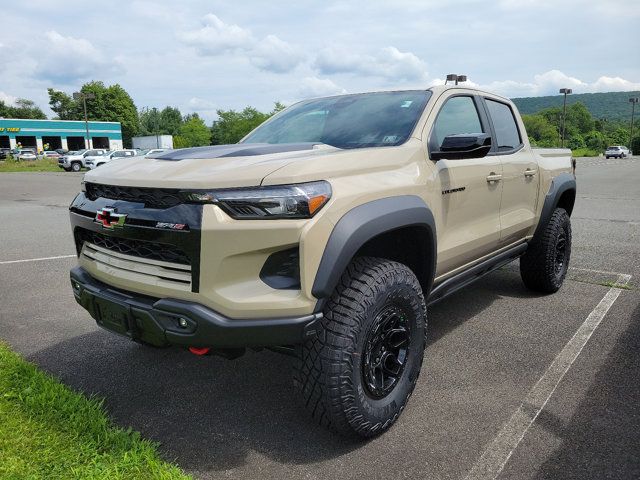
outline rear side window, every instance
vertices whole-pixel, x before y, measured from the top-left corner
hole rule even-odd
[[[448,99],[439,112],[432,132],[431,141],[434,147],[440,148],[446,136],[457,134],[484,133],[476,107],[473,98],[469,96],[457,96]]]
[[[498,151],[505,151],[515,149],[522,143],[517,125],[512,111],[509,105],[488,99],[485,99],[495,130]]]

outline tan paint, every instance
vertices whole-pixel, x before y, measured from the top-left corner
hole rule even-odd
[[[329,180],[333,191],[332,198],[314,218],[307,220],[233,220],[215,205],[204,206],[202,228],[200,294],[173,289],[164,282],[149,283],[138,273],[99,266],[82,255],[80,263],[96,278],[120,288],[158,297],[168,297],[196,301],[232,318],[253,318],[302,315],[313,311],[317,300],[310,294],[316,273],[333,227],[349,210],[373,200],[402,195],[418,195],[432,209],[436,222],[438,246],[437,259],[437,282],[531,236],[539,219],[545,195],[554,176],[571,171],[570,150],[533,150],[530,146],[520,116],[516,116],[523,138],[523,148],[515,154],[491,156],[480,159],[431,161],[428,154],[427,141],[438,110],[451,95],[458,94],[478,94],[477,90],[460,87],[432,87],[433,94],[410,139],[401,146],[344,150],[322,146],[310,151],[243,157],[184,160],[177,162],[147,159],[123,159],[87,173],[85,180],[106,184],[182,188],[215,188],[296,183],[318,180]],[[274,290],[260,280],[258,275],[267,257],[272,253],[296,245],[300,246],[301,290]],[[486,178],[491,173],[502,173],[503,181],[489,183]],[[524,178],[526,168],[536,168],[536,176]],[[460,187],[466,190],[443,195],[442,191]],[[486,97],[497,98],[515,107],[509,100],[482,92]]]

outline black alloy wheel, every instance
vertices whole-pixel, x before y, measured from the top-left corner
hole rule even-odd
[[[407,323],[407,315],[397,306],[388,304],[376,317],[366,340],[362,364],[362,371],[364,383],[367,393],[373,398],[380,399],[388,395],[395,387],[401,378],[408,360],[409,348],[411,340],[410,330]]]

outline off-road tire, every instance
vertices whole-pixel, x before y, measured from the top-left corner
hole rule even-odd
[[[571,252],[571,227],[569,215],[563,208],[556,208],[543,231],[532,240],[526,252],[520,259],[520,271],[523,282],[531,290],[543,293],[554,293],[559,290],[566,276]]]
[[[400,263],[374,257],[359,257],[349,265],[324,309],[324,314],[317,328],[317,335],[301,345],[293,382],[311,416],[321,425],[344,436],[372,437],[385,431],[395,422],[405,407],[418,379],[423,359],[426,333],[426,306],[420,283],[408,267]],[[389,312],[403,312],[397,315],[397,320],[408,334],[405,362],[390,390],[381,398],[372,393],[371,386],[365,378],[368,366],[373,365],[375,355],[370,355],[371,362],[365,362],[365,352],[372,353],[372,339],[383,330],[377,327]]]
[[[80,172],[82,167],[82,164],[79,162],[73,162],[71,165],[71,170],[74,172]]]

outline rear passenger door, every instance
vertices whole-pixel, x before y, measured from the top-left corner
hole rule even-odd
[[[440,199],[439,212],[434,212],[437,222],[438,265],[436,275],[445,275],[496,250],[500,240],[500,224],[499,215],[502,186],[500,180],[502,172],[500,158],[487,156],[482,158],[458,159],[442,159],[435,162],[437,178],[436,183],[440,191],[436,193]],[[447,135],[491,132],[480,97],[470,94],[455,94],[438,100],[435,110],[437,114],[428,137],[429,152],[433,152],[441,149],[442,142]]]
[[[501,233],[500,244],[504,246],[524,239],[533,227],[536,215],[536,205],[538,197],[539,177],[538,165],[532,151],[524,148],[521,131],[516,120],[515,113],[509,104],[492,98],[485,97],[483,101],[490,120],[493,139],[493,147],[488,156],[499,159],[502,165],[502,196],[500,210]]]

